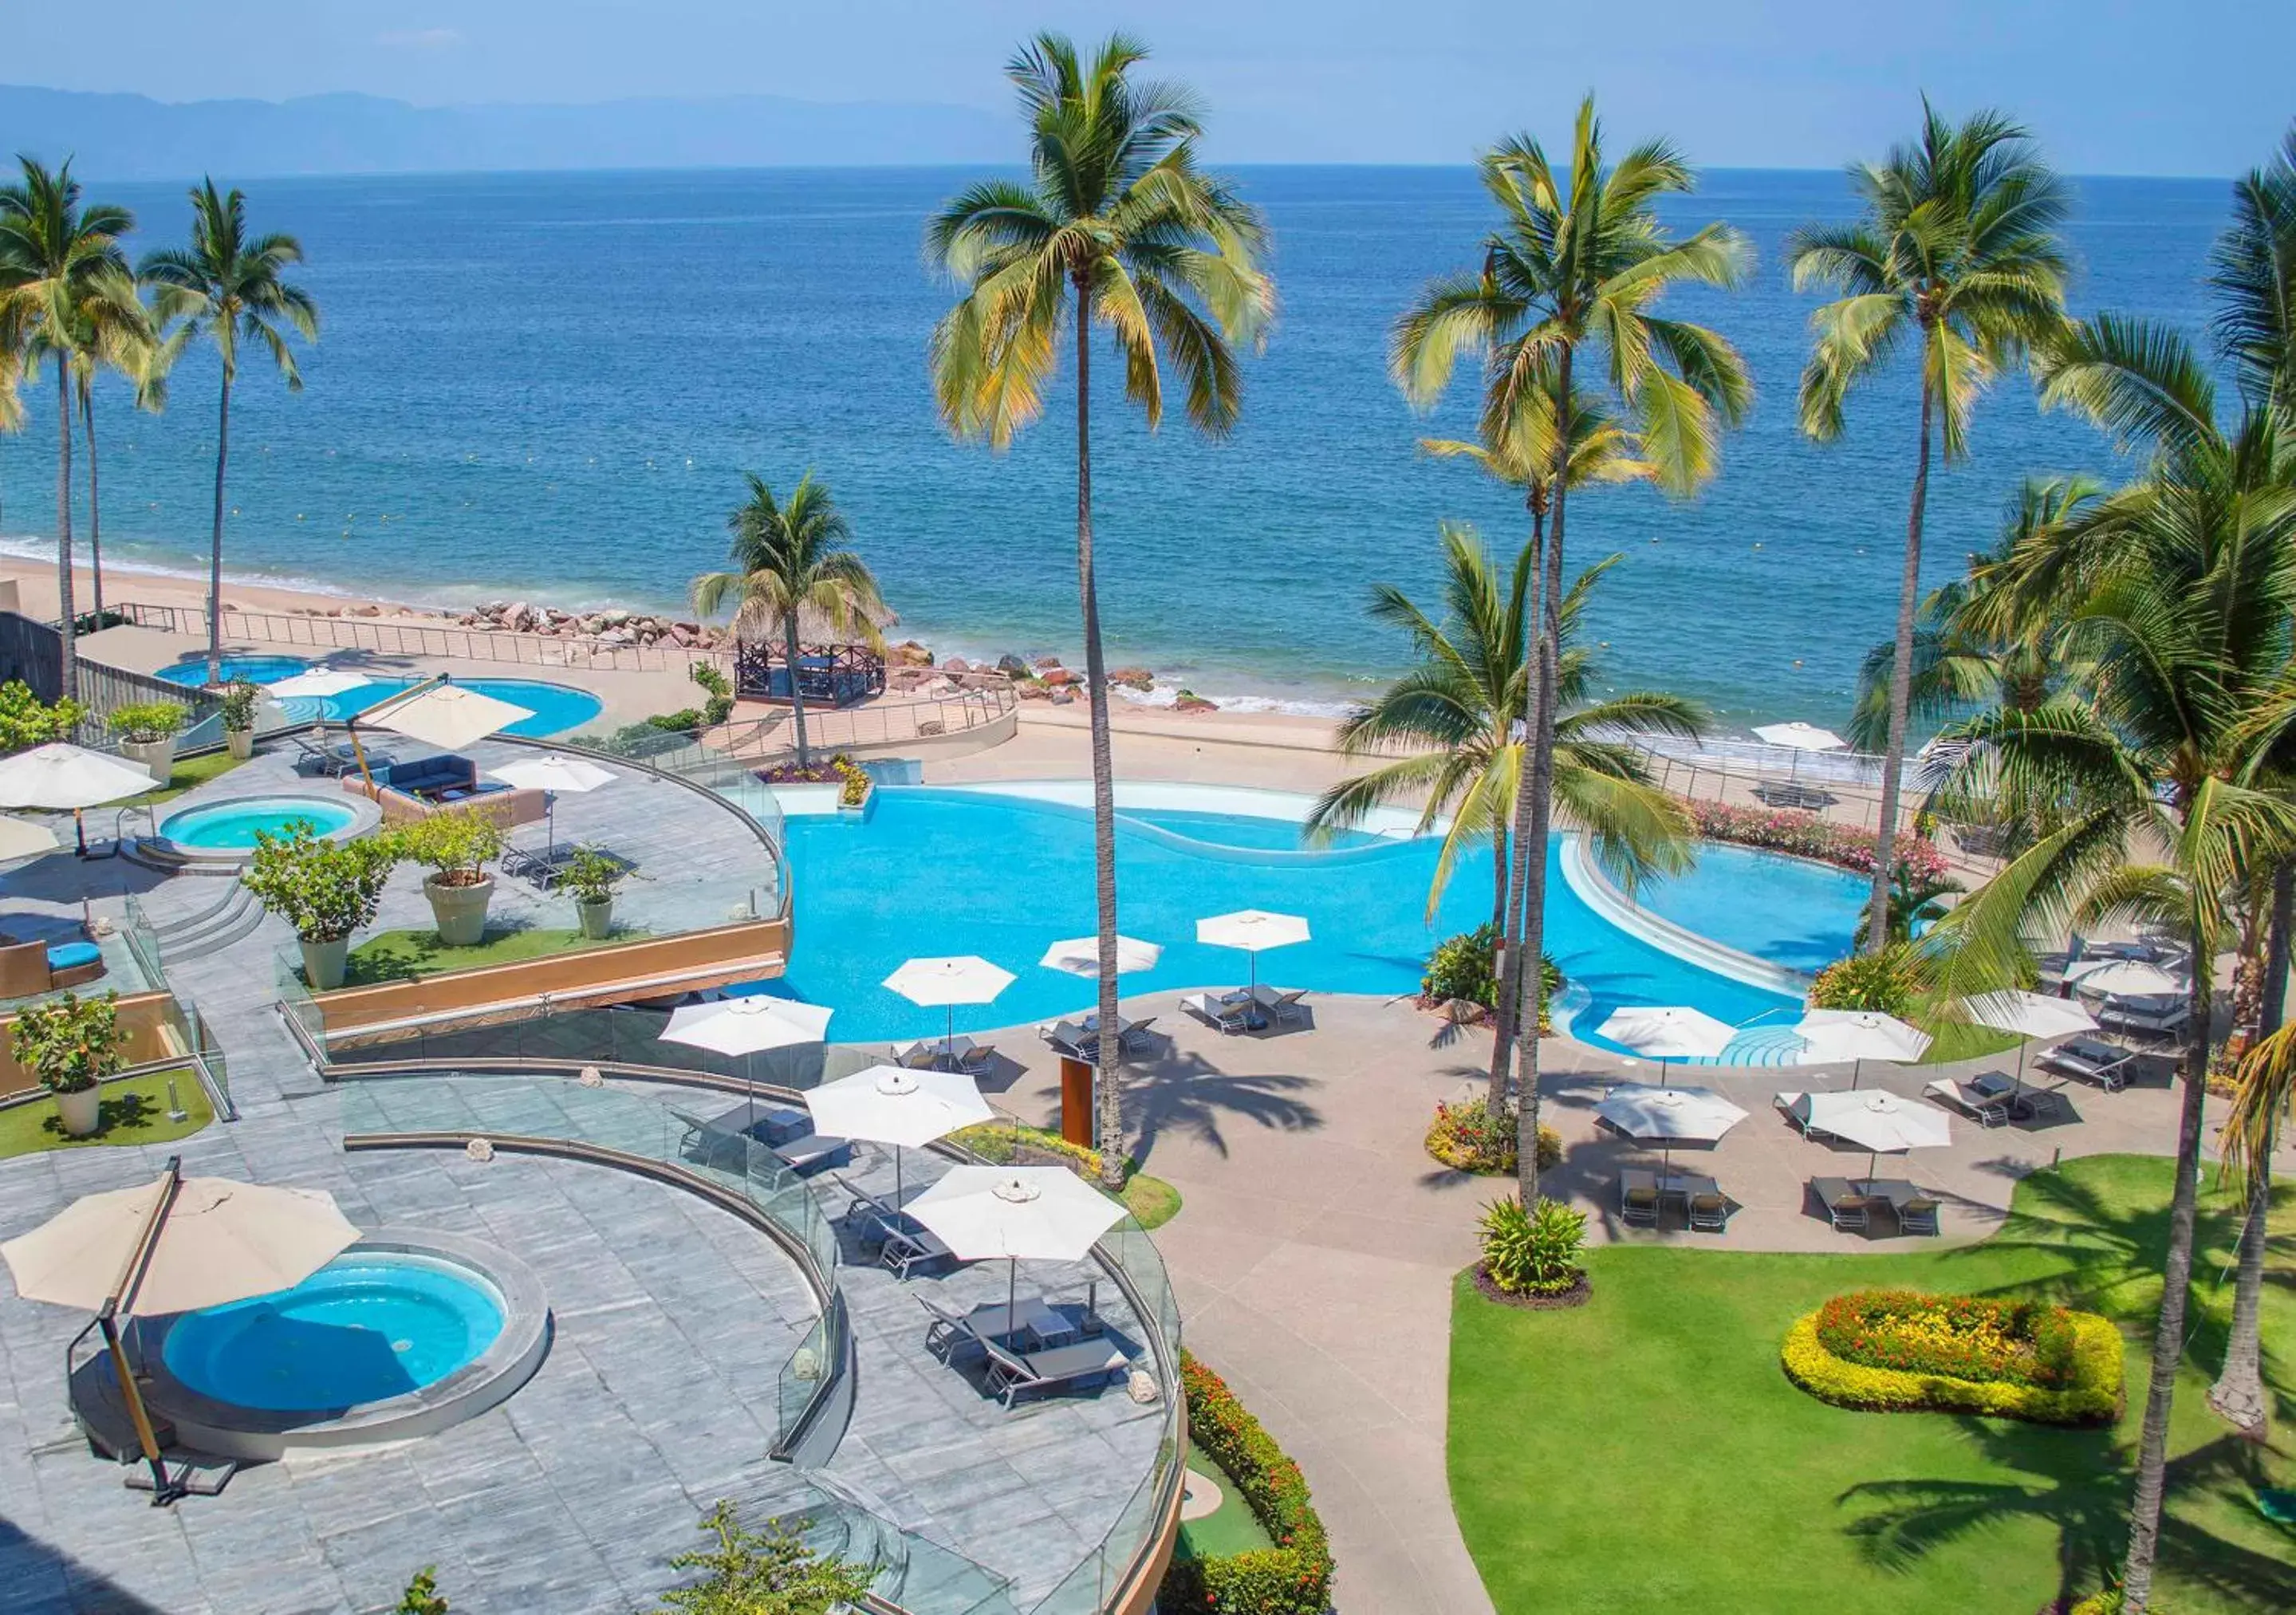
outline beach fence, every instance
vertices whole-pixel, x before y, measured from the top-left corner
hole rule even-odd
[[[1759,807],[1803,808],[1836,822],[1877,830],[1884,758],[1847,750],[1809,751],[1753,741],[1623,737],[1640,754],[1653,783],[1684,799]],[[1921,797],[1914,760],[1908,759],[1901,773],[1901,802],[1908,812]]]

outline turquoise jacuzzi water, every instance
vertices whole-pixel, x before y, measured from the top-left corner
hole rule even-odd
[[[357,821],[357,811],[346,801],[315,797],[282,796],[238,799],[182,810],[167,816],[157,827],[160,836],[181,846],[212,850],[253,850],[258,831],[283,834],[291,822],[309,821],[321,837],[348,830]]]
[[[333,1411],[398,1396],[439,1381],[476,1359],[502,1333],[503,1307],[492,1286],[453,1263],[409,1254],[353,1250],[289,1291],[184,1316],[167,1335],[163,1354],[167,1367],[183,1384],[215,1400],[246,1407],[293,1412]]]

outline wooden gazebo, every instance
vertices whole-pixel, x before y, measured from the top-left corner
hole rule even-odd
[[[796,685],[808,703],[842,708],[882,693],[887,685],[884,657],[863,644],[799,644],[795,671]],[[735,655],[736,693],[741,699],[787,703],[791,700],[791,671],[785,642],[738,640]]]

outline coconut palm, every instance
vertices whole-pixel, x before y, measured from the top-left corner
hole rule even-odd
[[[827,487],[808,472],[783,503],[759,476],[747,473],[750,497],[727,517],[734,570],[702,575],[693,585],[693,609],[705,618],[732,608],[734,628],[782,638],[788,671],[799,766],[810,766],[800,672],[800,630],[864,642],[882,652],[883,643],[879,625],[888,613],[868,565],[850,548],[851,529]]]
[[[78,688],[71,517],[72,371],[94,310],[109,307],[123,311],[137,300],[119,239],[135,227],[132,215],[123,209],[102,203],[81,204],[81,188],[72,177],[69,160],[53,173],[30,157],[20,157],[20,181],[0,190],[0,352],[13,353],[28,373],[45,357],[55,365],[58,413],[57,521],[62,694],[74,697]]]
[[[1236,346],[1261,339],[1273,312],[1273,284],[1260,266],[1265,226],[1227,181],[1198,168],[1201,108],[1184,88],[1131,78],[1147,53],[1136,39],[1114,33],[1086,60],[1065,37],[1047,32],[1023,47],[1007,66],[1029,130],[1029,179],[982,181],[948,201],[929,225],[928,254],[963,288],[961,299],[934,329],[929,359],[940,415],[952,430],[1001,448],[1039,414],[1063,327],[1073,330],[1077,432],[1076,537],[1093,772],[1101,1025],[1117,1023],[1114,818],[1107,688],[1095,568],[1091,470],[1091,333],[1105,327],[1124,363],[1126,392],[1154,429],[1162,418],[1166,365],[1184,382],[1186,418],[1208,437],[1225,436],[1242,407]],[[1118,1039],[1100,1039],[1099,1116],[1107,1185],[1121,1182],[1121,1102]]]
[[[98,630],[103,626],[104,611],[101,545],[99,457],[94,405],[97,373],[108,369],[130,381],[136,406],[156,414],[165,410],[168,374],[181,347],[180,335],[163,340],[158,336],[147,310],[138,300],[123,303],[106,298],[91,304],[84,313],[72,372],[86,450],[89,553],[93,596],[93,615]]]
[[[1799,389],[1800,423],[1810,438],[1829,442],[1841,435],[1847,395],[1910,344],[1919,364],[1919,426],[1891,666],[1886,741],[1867,946],[1885,947],[1889,869],[1898,829],[1902,767],[1912,691],[1926,495],[1934,443],[1948,466],[1966,454],[1968,423],[1979,398],[2001,370],[2058,331],[2063,320],[2064,254],[2057,232],[2067,210],[2063,189],[2020,127],[1996,112],[1980,111],[1955,127],[1924,102],[1923,132],[1914,143],[1894,148],[1882,164],[1853,164],[1849,176],[1863,204],[1863,217],[1849,225],[1807,225],[1789,236],[1786,249],[1795,288],[1825,287],[1843,294],[1813,315],[1814,344]]]
[[[1997,982],[2014,968],[2020,929],[2134,916],[2174,928],[2194,958],[2168,1245],[2123,1582],[2128,1608],[2140,1611],[2148,1601],[2158,1545],[2169,1410],[2185,1340],[2216,958],[2238,930],[2255,873],[2296,852],[2296,811],[2281,788],[2296,731],[2296,685],[2288,676],[2290,613],[2296,609],[2296,491],[2268,468],[2285,465],[2269,416],[2250,412],[2231,438],[2217,432],[2212,382],[2197,357],[2175,333],[2104,316],[2073,330],[2046,362],[2043,398],[2156,446],[2149,473],[2011,557],[1982,616],[2051,612],[2060,617],[2059,652],[2084,667],[2083,685],[2027,711],[1996,709],[1944,732],[1951,775],[1937,803],[1948,816],[1972,807],[2026,826],[2033,840],[1938,928],[1960,951],[1953,992]]]
[[[1323,792],[1307,822],[1311,835],[1350,827],[1388,802],[1418,801],[1422,834],[1448,820],[1427,899],[1431,922],[1461,857],[1479,845],[1493,848],[1495,922],[1504,925],[1513,883],[1506,852],[1525,760],[1525,700],[1533,675],[1530,615],[1538,573],[1538,550],[1528,544],[1503,570],[1467,525],[1445,524],[1440,615],[1431,615],[1394,585],[1375,586],[1368,614],[1411,638],[1420,663],[1340,726],[1340,750],[1350,758],[1406,751]],[[1589,701],[1599,671],[1593,652],[1574,641],[1590,592],[1620,558],[1612,556],[1580,574],[1562,602],[1554,791],[1562,822],[1587,833],[1606,870],[1629,889],[1650,874],[1677,873],[1689,865],[1691,825],[1680,803],[1650,782],[1630,734],[1697,736],[1707,730],[1707,715],[1694,701],[1660,692],[1632,692]],[[1494,1070],[1491,1105],[1505,1103],[1505,1067]]]
[[[1739,234],[1718,224],[1677,239],[1655,217],[1658,199],[1691,191],[1694,176],[1684,157],[1663,141],[1642,144],[1610,167],[1591,96],[1578,109],[1567,176],[1560,181],[1542,148],[1527,135],[1505,140],[1480,159],[1481,179],[1503,219],[1485,239],[1480,270],[1442,276],[1423,289],[1390,334],[1390,370],[1409,399],[1424,407],[1443,393],[1462,356],[1484,360],[1485,382],[1478,436],[1487,444],[1510,441],[1542,412],[1556,422],[1581,387],[1595,381],[1632,426],[1654,481],[1672,494],[1688,494],[1715,472],[1720,427],[1736,423],[1751,403],[1751,387],[1736,350],[1711,329],[1653,313],[1667,290],[1685,284],[1731,287],[1742,276],[1750,251]],[[1555,432],[1547,531],[1529,763],[1521,786],[1530,796],[1515,860],[1525,869],[1508,941],[1518,1005],[1533,1001],[1529,965],[1543,955],[1546,859],[1555,771],[1556,671],[1569,491],[1570,434]],[[1519,1160],[1524,1204],[1537,1201],[1538,1039],[1520,1039]]]
[[[231,403],[242,340],[266,348],[291,392],[301,390],[301,377],[289,339],[291,332],[314,342],[319,332],[319,307],[306,291],[283,278],[286,269],[303,261],[303,250],[294,236],[280,234],[250,236],[243,193],[236,188],[220,193],[210,176],[189,192],[193,217],[190,248],[165,249],[145,255],[136,273],[154,291],[154,309],[178,345],[204,337],[212,340],[221,364],[208,611],[209,632],[207,677],[211,684],[220,676],[222,565]]]

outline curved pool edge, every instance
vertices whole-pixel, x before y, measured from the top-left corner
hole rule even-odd
[[[1599,917],[1625,932],[1685,962],[1751,986],[1797,998],[1806,995],[1814,978],[1708,938],[1636,905],[1602,873],[1584,836],[1563,837],[1561,868],[1575,896]]]
[[[211,809],[227,810],[244,804],[313,802],[351,812],[348,824],[323,832],[321,839],[340,843],[373,832],[383,823],[380,807],[370,799],[346,791],[332,793],[275,789],[234,796],[218,796],[203,799],[180,799],[170,806],[172,810],[154,825],[152,835],[138,839],[140,845],[173,862],[220,868],[235,867],[251,861],[255,848],[202,847],[177,840],[160,832],[166,823],[177,817]]]
[[[503,1299],[502,1332],[472,1361],[426,1387],[335,1412],[262,1409],[217,1401],[181,1381],[165,1365],[166,1332],[176,1320],[166,1319],[143,1353],[145,1404],[155,1416],[173,1426],[179,1445],[217,1455],[254,1462],[275,1461],[291,1450],[357,1447],[403,1441],[437,1433],[497,1406],[529,1381],[548,1354],[555,1329],[539,1277],[526,1264],[498,1246],[463,1235],[429,1229],[387,1226],[368,1232],[343,1253],[393,1254],[439,1259],[468,1269],[483,1278]]]

